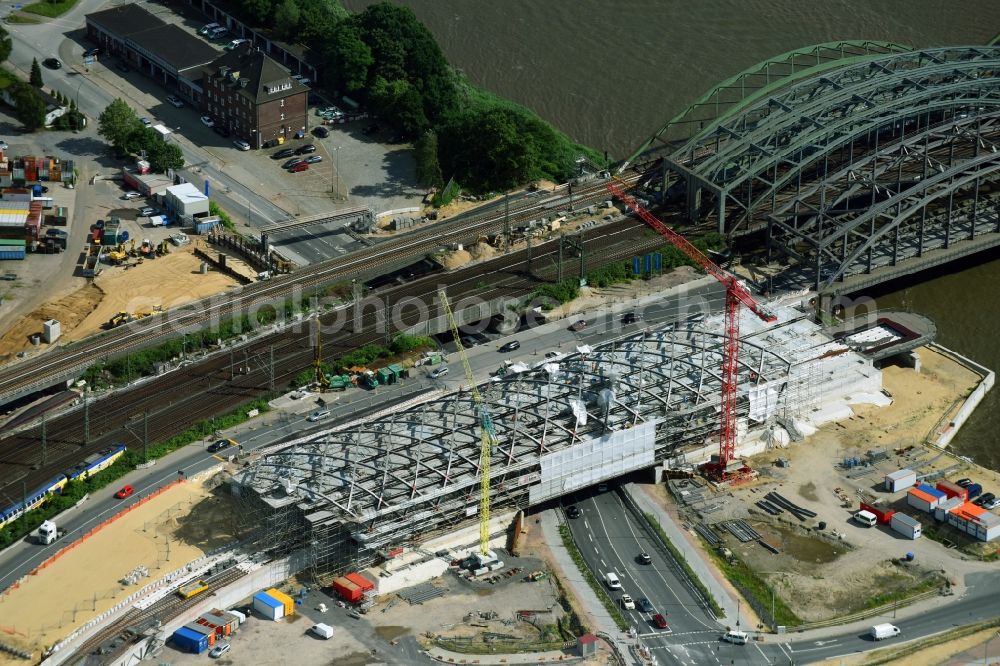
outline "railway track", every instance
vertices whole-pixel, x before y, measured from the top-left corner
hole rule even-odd
[[[52,419],[46,426],[47,453],[44,461],[39,447],[40,431],[37,427],[0,440],[0,502],[20,497],[22,483],[41,482],[111,442],[123,441],[132,448],[140,447],[143,428],[142,413],[148,412],[149,441],[162,441],[188,428],[192,422],[226,412],[268,392],[270,355],[274,350],[275,388],[287,386],[313,360],[307,327],[297,331],[289,329],[251,341],[231,355],[222,353],[139,384],[130,390],[90,404],[90,443],[84,446],[82,409]],[[390,305],[406,298],[419,298],[429,303],[436,297],[439,284],[446,285],[458,301],[463,295],[487,299],[524,296],[536,287],[540,277],[555,276],[558,242],[551,242],[533,249],[533,274],[526,274],[526,253],[522,251],[451,273],[439,274],[378,293]],[[662,245],[660,238],[646,234],[642,222],[629,219],[587,231],[584,236],[588,269],[611,260],[626,258]],[[324,358],[333,359],[352,349],[384,339],[376,324],[380,314],[369,308],[356,324],[350,320],[340,334],[324,340]],[[414,324],[419,315],[415,309],[402,316],[404,326]],[[251,370],[242,374],[234,371],[235,364]],[[484,272],[489,274],[489,287],[482,288]]]
[[[476,215],[456,218],[360,250],[344,257],[330,260],[273,280],[252,284],[232,292],[223,299],[210,298],[180,307],[161,316],[148,318],[130,325],[51,352],[21,363],[16,363],[0,369],[0,404],[21,392],[44,386],[48,376],[54,373],[63,374],[83,369],[98,359],[110,358],[129,350],[153,345],[183,329],[195,329],[210,321],[222,321],[235,315],[269,305],[280,304],[295,295],[296,291],[312,289],[340,280],[351,279],[363,273],[377,273],[379,268],[410,258],[416,259],[450,243],[475,241],[481,236],[502,231],[508,214],[501,208],[494,208]],[[564,187],[565,194],[557,193],[550,196],[522,198],[509,205],[509,221],[512,226],[549,214],[570,203],[582,205],[609,197],[602,181],[578,187],[571,195]],[[640,177],[634,173],[622,180],[630,184]]]

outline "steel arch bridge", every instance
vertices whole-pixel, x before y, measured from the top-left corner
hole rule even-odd
[[[755,66],[723,82],[661,128],[625,164],[657,165],[645,184],[666,202],[680,205],[684,218],[730,236],[763,235],[770,251],[789,257],[795,267],[788,281],[826,291],[845,291],[866,286],[1000,244],[1000,155],[996,152],[1000,139],[1000,45],[912,49],[897,44],[865,41],[827,43],[788,53]]]

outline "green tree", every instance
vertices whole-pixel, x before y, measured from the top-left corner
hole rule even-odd
[[[415,143],[414,150],[416,165],[416,177],[421,184],[428,187],[441,187],[444,182],[438,156],[438,140],[435,131],[426,131]]]
[[[36,58],[33,58],[32,64],[30,70],[29,81],[32,86],[41,89],[44,85],[40,66]]]
[[[330,40],[325,43],[324,58],[330,64],[322,70],[333,78],[332,87],[350,92],[361,90],[367,85],[369,69],[374,62],[371,50],[361,38],[359,31],[352,21],[342,21],[337,27]]]
[[[43,127],[45,123],[46,107],[45,103],[35,88],[30,85],[21,83],[17,87],[13,94],[15,105],[15,115],[28,131],[34,131]]]
[[[0,26],[0,62],[5,61],[8,59],[12,50],[12,41],[6,29]]]
[[[142,125],[132,108],[121,98],[115,98],[98,117],[99,128],[97,132],[118,150],[124,150],[129,140],[139,130],[145,129]]]
[[[176,144],[167,142],[156,136],[155,140],[151,141],[146,147],[148,161],[152,170],[157,173],[164,173],[170,169],[181,169],[184,165],[184,160],[182,152]]]
[[[276,8],[274,14],[275,28],[279,35],[286,38],[290,38],[294,37],[298,30],[301,12],[297,3],[293,0],[283,0]]]
[[[270,21],[274,8],[274,4],[272,0],[242,0],[242,8],[246,17],[260,24],[264,24]]]

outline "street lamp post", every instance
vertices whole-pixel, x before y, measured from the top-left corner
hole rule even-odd
[[[340,184],[341,182],[339,166],[339,153],[342,147],[343,146],[338,146],[332,149],[335,154],[335,159],[336,177],[337,199],[340,200],[341,196],[340,191],[341,189]]]

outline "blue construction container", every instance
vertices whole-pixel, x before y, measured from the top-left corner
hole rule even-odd
[[[26,257],[26,241],[18,239],[0,239],[0,260],[24,260]]]
[[[971,500],[978,496],[982,494],[983,490],[982,485],[977,483],[972,483],[965,487],[968,493],[968,500]]]
[[[196,654],[200,654],[208,649],[208,636],[194,631],[186,627],[181,627],[174,632],[173,636],[173,640],[178,649]]]

